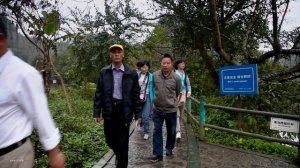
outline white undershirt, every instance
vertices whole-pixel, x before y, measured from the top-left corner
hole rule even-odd
[[[143,82],[146,75],[146,74],[141,73],[141,75],[139,79],[139,85],[141,88],[141,92],[144,92],[145,90],[145,86],[146,88],[147,81],[149,78],[146,79],[144,83]],[[149,94],[149,81],[148,84],[146,91],[146,94]]]
[[[39,72],[31,66],[17,57],[9,50],[0,59],[0,149],[15,143],[32,134],[33,127],[38,130],[40,141],[45,150],[50,150],[57,146],[60,140],[60,136],[58,128],[55,125],[48,108],[47,98],[44,92],[43,80]]]

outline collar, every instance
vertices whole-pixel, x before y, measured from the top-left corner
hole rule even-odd
[[[123,64],[122,63],[119,70],[123,71],[124,72],[125,72],[125,68]],[[112,64],[111,63],[111,68],[112,70],[116,69],[114,65]]]
[[[7,64],[7,63],[9,60],[13,55],[12,51],[9,49],[0,59],[0,75],[4,70],[4,69]]]
[[[169,76],[173,73],[172,72],[171,70],[167,76],[165,75],[164,74],[162,70],[161,71],[160,75],[164,78],[166,78],[171,77]]]

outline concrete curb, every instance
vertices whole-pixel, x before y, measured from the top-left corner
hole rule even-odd
[[[188,168],[193,168],[200,167],[199,158],[199,154],[198,141],[196,139],[194,135],[194,133],[191,127],[187,122],[185,117],[181,118],[183,119],[185,126],[187,138],[187,142],[188,146],[187,145],[188,151]]]
[[[98,163],[91,168],[101,168],[105,167],[108,163],[113,157],[114,155],[114,153],[111,149],[97,162]],[[135,127],[135,122],[132,122],[130,126],[129,136],[131,136],[134,131]]]

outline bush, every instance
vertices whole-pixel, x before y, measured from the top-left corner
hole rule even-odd
[[[270,155],[283,158],[288,160],[295,161],[297,160],[297,148],[295,147],[290,147],[279,143],[267,141],[264,140],[247,137],[237,135],[211,129],[206,130],[206,140],[216,143],[224,144],[243,149]]]
[[[98,125],[94,124],[92,118],[92,106],[93,104],[92,99],[84,99],[80,93],[79,89],[69,89],[69,91],[73,108],[73,113],[68,113],[62,91],[58,89],[52,89],[50,92],[48,100],[49,100],[49,107],[55,121],[60,130],[62,137],[61,141],[60,146],[67,159],[65,167],[91,167],[96,164],[99,159],[106,153],[107,153],[109,149],[105,142],[105,139],[103,133],[103,124]],[[43,151],[36,132],[34,132],[32,138],[33,143],[35,148],[36,168],[44,167],[48,167],[48,159],[46,153]]]
[[[261,153],[274,156],[283,158],[288,160],[295,161],[297,160],[297,149],[296,147],[292,147],[285,145],[279,143],[262,140],[249,137],[242,136],[213,129],[207,128],[205,128],[205,140],[213,143],[217,143],[227,145],[234,147]],[[191,123],[192,128],[195,133],[194,135],[199,139],[200,126],[192,120]],[[225,123],[231,120],[224,120],[223,122]],[[218,124],[214,124],[212,125],[216,125]],[[205,120],[208,121],[209,119]]]

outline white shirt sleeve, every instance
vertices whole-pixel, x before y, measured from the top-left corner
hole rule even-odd
[[[17,93],[17,99],[24,111],[28,116],[32,122],[34,127],[38,130],[39,136],[40,141],[43,147],[46,151],[50,150],[57,146],[60,140],[60,135],[59,131],[54,122],[49,110],[42,79],[41,75],[36,71],[31,71],[25,75],[27,76],[20,77],[20,82],[18,83],[21,85],[17,88],[20,88]]]

